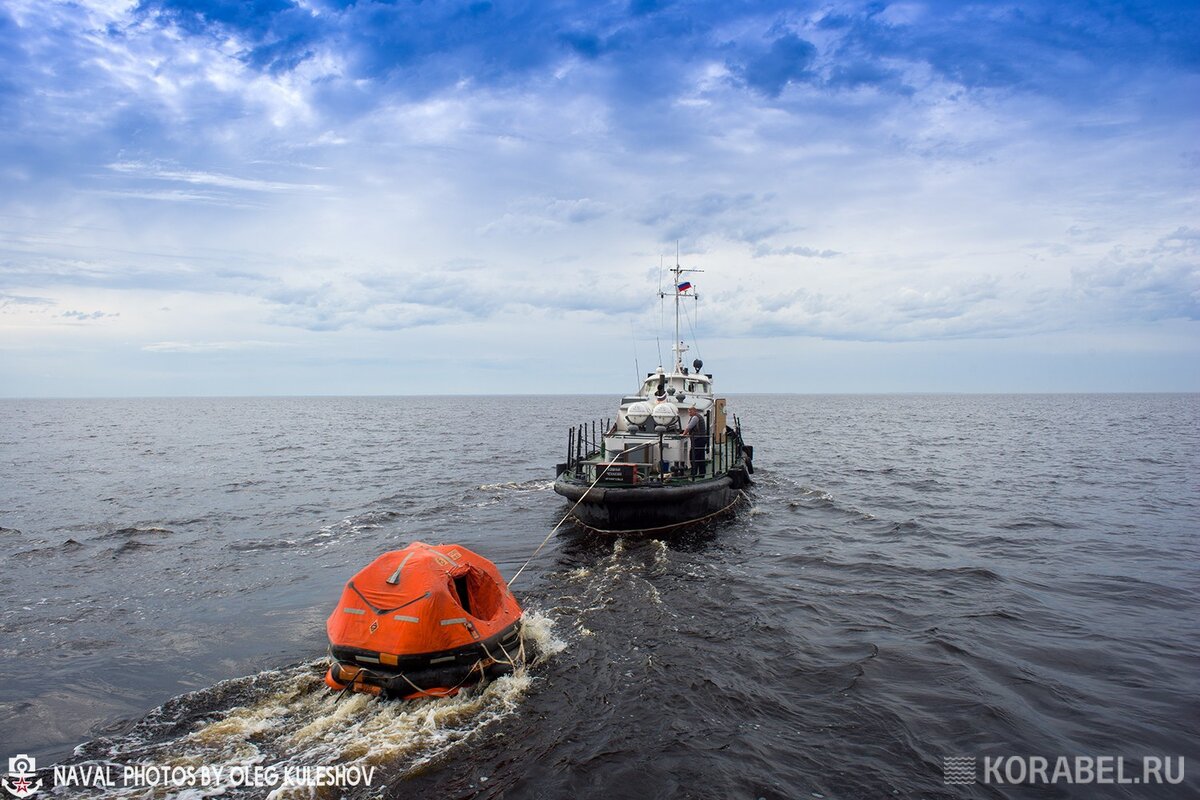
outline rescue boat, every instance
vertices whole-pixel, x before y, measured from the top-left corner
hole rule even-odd
[[[444,697],[454,695],[465,685],[511,672],[520,651],[522,611],[494,563],[459,545],[432,545],[416,541],[405,548],[383,554],[349,580],[327,624],[332,663],[324,679],[330,689],[365,693],[385,698]]]
[[[671,271],[675,289],[659,293],[660,299],[675,298],[674,369],[649,372],[634,394],[622,398],[616,419],[579,425],[568,431],[567,461],[557,464],[554,490],[572,503],[570,515],[584,528],[602,532],[670,532],[732,510],[753,483],[753,448],[744,442],[740,419],[728,409],[726,399],[715,396],[712,373],[702,373],[703,361],[695,358],[690,369],[683,362],[688,348],[680,337],[681,302],[686,298],[696,301],[696,291],[684,274],[701,271],[684,269],[677,264]],[[701,420],[694,433],[686,430],[693,411]]]

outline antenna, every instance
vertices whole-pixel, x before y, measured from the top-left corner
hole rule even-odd
[[[634,318],[631,317],[631,330],[633,341],[633,345],[635,357],[635,386],[640,387],[642,378],[640,368],[637,349],[637,343],[636,326]]]

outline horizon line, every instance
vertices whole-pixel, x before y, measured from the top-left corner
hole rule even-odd
[[[196,395],[0,395],[0,401],[75,400],[123,400],[310,399],[421,398],[458,397],[464,398],[521,397],[610,397],[620,393],[606,392],[511,392],[477,393],[437,392],[428,393],[330,394],[228,394]],[[1136,395],[1200,395],[1200,389],[1188,390],[1046,390],[1006,391],[982,390],[918,390],[884,391],[736,392],[721,393],[721,397],[772,396],[1052,396],[1095,395],[1129,396]]]

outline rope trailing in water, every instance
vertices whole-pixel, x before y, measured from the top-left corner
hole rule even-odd
[[[749,498],[743,490],[739,490],[738,495],[730,504],[719,510],[699,518],[657,527],[626,530],[611,530],[596,528],[587,524],[578,518],[574,518],[575,523],[586,529],[597,533],[608,534],[652,533],[694,525],[725,513],[744,500]]]
[[[526,562],[522,565],[508,582],[509,589],[523,571],[541,551],[551,538],[564,523],[573,516],[575,510],[591,491],[600,481],[617,459],[627,453],[644,446],[640,444],[625,449],[612,458],[609,464],[605,465],[604,469],[599,471],[596,478],[588,488],[571,507],[566,514],[550,531]]]
[[[482,642],[480,646],[491,660],[495,663],[504,664],[512,668],[515,673],[520,667],[525,665],[526,661],[523,622],[521,634],[518,639],[519,645],[516,659],[509,653],[500,640],[496,644],[504,654],[507,660],[496,659],[491,653]]]

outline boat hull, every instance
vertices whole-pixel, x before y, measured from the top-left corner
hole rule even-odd
[[[567,473],[560,474],[554,485],[555,491],[576,505],[572,514],[585,526],[599,530],[634,531],[673,527],[695,522],[727,509],[738,500],[741,487],[750,483],[741,471],[734,472],[705,480],[664,485],[594,486]]]

